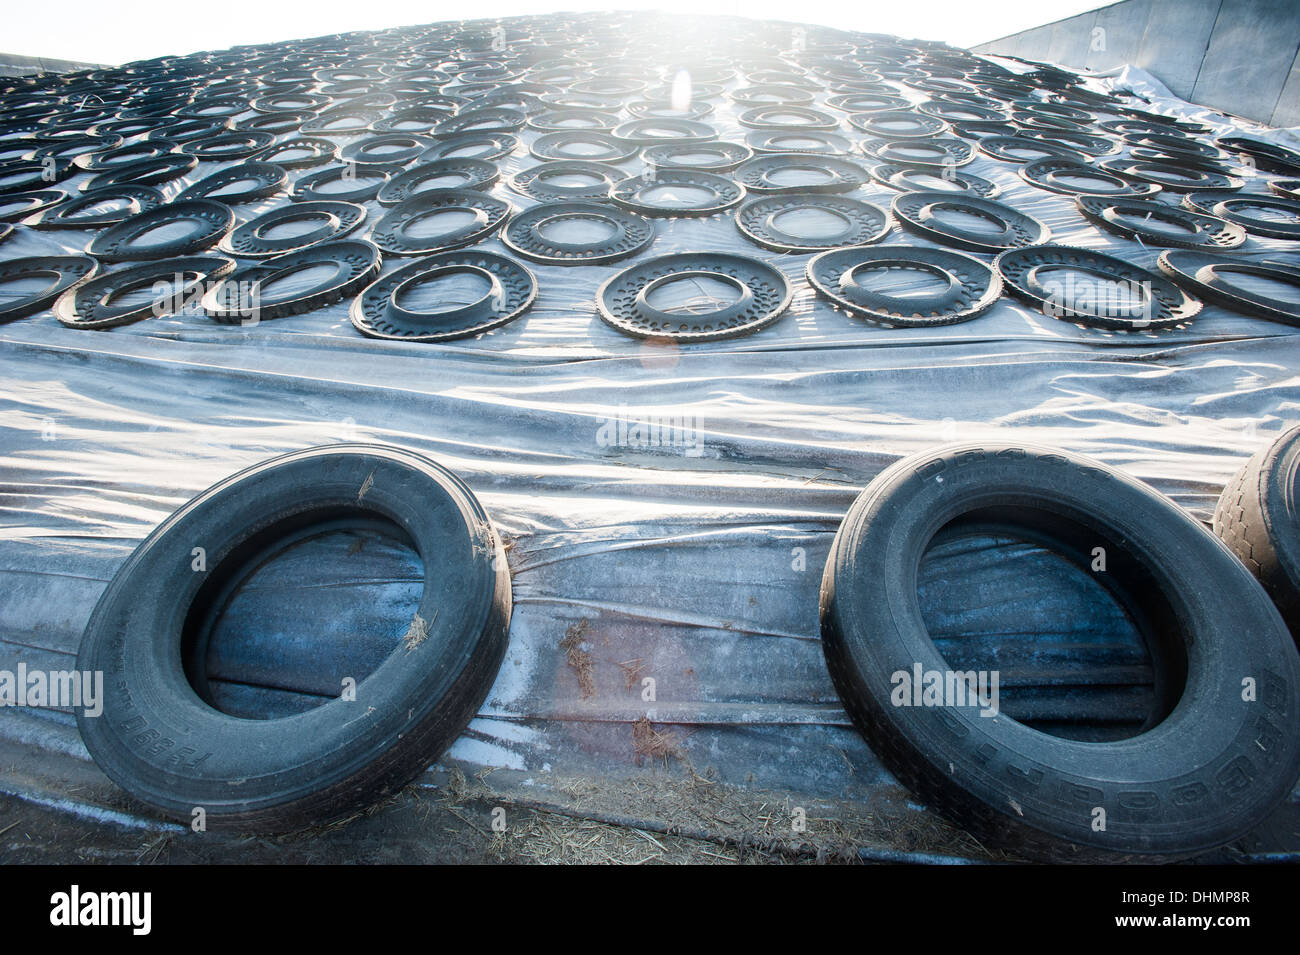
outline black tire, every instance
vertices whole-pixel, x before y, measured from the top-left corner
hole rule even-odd
[[[1288,431],[1273,443],[1250,458],[1227,486],[1219,499],[1213,519],[1214,530],[1262,584],[1286,622],[1293,636],[1300,644],[1300,510],[1296,501],[1297,483],[1300,478],[1300,426]]]
[[[890,771],[931,805],[984,840],[1027,856],[1055,861],[1153,861],[1189,855],[1226,844],[1246,833],[1287,797],[1300,771],[1300,736],[1294,729],[1300,706],[1300,656],[1266,594],[1220,541],[1181,509],[1143,484],[1088,459],[1039,448],[991,444],[947,446],[903,460],[879,475],[852,505],[834,540],[821,585],[822,642],[832,678],[851,717]],[[1139,735],[1114,742],[1083,742],[1046,735],[999,714],[987,719],[971,706],[892,706],[892,675],[915,666],[944,673],[947,665],[927,633],[915,594],[918,563],[936,532],[960,518],[974,526],[1009,526],[1088,566],[1094,545],[1107,548],[1107,582],[1148,639],[1162,708]],[[1254,679],[1257,701],[1243,700],[1243,679]],[[1096,806],[1106,810],[1106,831],[1093,831]]]
[[[505,653],[511,605],[510,580],[502,548],[483,510],[467,486],[448,470],[413,452],[377,445],[335,445],[286,454],[241,471],[197,496],[166,520],[135,551],[114,577],[91,615],[77,660],[80,669],[105,672],[103,712],[96,718],[77,713],[82,739],[101,770],[132,795],[170,817],[190,822],[194,808],[203,807],[209,829],[285,831],[333,820],[405,785],[445,751],[469,723],[490,687]],[[250,569],[284,543],[348,522],[364,523],[378,519],[395,525],[424,560],[425,582],[415,625],[382,663],[356,686],[356,701],[340,699],[283,719],[240,719],[207,705],[186,674],[186,660],[203,659],[202,637],[225,598]],[[194,547],[206,549],[206,572],[192,570]]]

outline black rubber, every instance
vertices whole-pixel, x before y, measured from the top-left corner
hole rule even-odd
[[[905,110],[883,110],[864,113],[855,113],[848,116],[848,124],[861,131],[884,140],[898,140],[914,138],[927,138],[939,135],[948,131],[949,127],[948,123],[938,117]]]
[[[433,135],[441,139],[470,134],[513,134],[523,128],[527,118],[523,112],[511,109],[486,107],[480,108],[465,108],[455,115],[442,120],[433,130]]]
[[[751,108],[741,112],[736,120],[743,126],[755,129],[767,129],[813,131],[833,131],[838,128],[839,120],[834,115],[806,106],[794,104],[771,104]]]
[[[975,157],[974,147],[964,140],[946,136],[911,140],[874,141],[863,143],[862,148],[865,154],[883,162],[943,174],[955,173],[956,168],[970,163]]]
[[[617,330],[639,338],[668,339],[684,343],[719,340],[753,333],[777,321],[791,302],[792,290],[783,272],[757,259],[724,253],[685,252],[654,257],[635,264],[606,280],[597,291],[596,300],[601,317]],[[721,307],[711,299],[700,304],[687,303],[688,308],[673,311],[661,310],[649,303],[649,295],[668,282],[705,278],[735,287],[739,298]]]
[[[261,161],[251,161],[240,163],[221,169],[183,190],[177,197],[178,202],[196,199],[207,199],[230,205],[238,205],[258,201],[275,195],[285,188],[289,177],[285,169],[275,164]],[[247,183],[244,188],[232,191],[227,188],[240,183]]]
[[[31,218],[28,224],[35,224],[48,214],[55,213],[58,207],[67,201],[69,194],[59,188],[7,194],[0,196],[0,222],[16,222]]]
[[[448,341],[473,336],[513,321],[530,307],[537,295],[537,282],[530,269],[504,256],[475,249],[466,249],[437,253],[389,273],[376,281],[359,294],[351,305],[350,314],[353,325],[366,336],[394,340],[428,342]],[[403,294],[421,284],[466,274],[481,277],[488,285],[488,292],[474,301],[449,303],[447,307],[431,311],[420,311],[406,307],[399,300]]]
[[[729,94],[732,101],[742,105],[755,107],[768,106],[787,106],[811,104],[815,98],[812,91],[798,88],[789,84],[759,83],[754,85],[739,88]]]
[[[1215,216],[1189,211],[1164,203],[1147,199],[1119,199],[1081,196],[1076,199],[1076,205],[1086,218],[1108,231],[1124,237],[1155,245],[1182,248],[1230,250],[1242,246],[1247,238],[1245,229]],[[1167,223],[1175,228],[1162,228],[1152,225],[1152,221]]]
[[[932,100],[919,104],[916,108],[919,112],[935,116],[948,123],[961,122],[1006,122],[1007,116],[1005,112],[996,108],[969,103],[946,100]],[[904,101],[901,105],[905,108],[908,104]]]
[[[1088,157],[1098,158],[1115,154],[1120,150],[1120,144],[1113,139],[1081,132],[1052,131],[1042,130],[1023,130],[1019,135],[1032,139],[1058,145],[1064,146]]]
[[[886,211],[869,203],[853,198],[815,193],[784,193],[757,197],[743,203],[734,214],[737,227],[746,238],[763,248],[784,253],[806,253],[847,246],[857,246],[881,241],[890,229],[890,218]],[[783,227],[780,223],[809,212],[831,216],[844,224],[839,231],[827,234],[810,235],[791,230],[794,226]]]
[[[319,113],[300,124],[300,131],[307,136],[341,136],[358,135],[369,131],[370,126],[384,116],[381,110],[358,106],[342,105]]]
[[[83,329],[101,329],[119,326],[150,318],[173,314],[188,305],[199,296],[205,283],[223,278],[235,269],[236,261],[222,256],[211,255],[167,259],[130,266],[97,276],[65,292],[54,305],[55,317],[65,326]],[[120,305],[117,299],[142,287],[161,291],[150,302]],[[169,283],[167,290],[160,290],[156,286]],[[180,275],[181,282],[173,282]]]
[[[655,228],[652,221],[609,204],[577,201],[541,203],[515,216],[502,231],[501,240],[511,251],[528,260],[549,265],[592,265],[613,262],[642,252],[654,242]],[[586,241],[569,241],[548,237],[544,230],[566,221],[597,223],[610,232],[605,238]]]
[[[498,181],[499,173],[495,164],[486,160],[472,159],[444,159],[422,163],[397,174],[379,190],[376,198],[381,205],[388,207],[394,206],[420,193],[435,188],[457,188],[487,191]],[[432,182],[436,184],[431,186],[425,185]]]
[[[930,191],[944,191],[935,181],[939,179],[946,181],[949,189],[955,193],[972,195],[981,198],[996,198],[1001,192],[1000,187],[991,181],[967,172],[959,172],[951,168],[938,172],[923,168],[916,168],[890,164],[878,164],[871,167],[869,171],[873,179],[895,190],[905,192]]]
[[[536,158],[542,160],[577,160],[590,162],[613,163],[624,162],[635,157],[638,148],[636,144],[614,139],[611,135],[595,131],[577,130],[541,134],[530,146],[530,153]]]
[[[808,281],[817,292],[851,315],[894,326],[915,327],[954,324],[976,318],[997,303],[1002,291],[1002,281],[994,269],[972,257],[947,250],[927,247],[890,245],[865,248],[836,249],[816,256],[805,267]],[[928,295],[891,295],[869,290],[858,281],[858,276],[869,271],[886,271],[936,277],[948,282],[949,288],[941,293]]]
[[[1087,157],[1078,150],[1061,144],[1019,135],[1010,136],[988,136],[978,140],[978,150],[988,156],[1002,161],[1021,164],[1051,158],[1068,160],[1079,163],[1087,163]]]
[[[90,254],[102,260],[111,262],[187,256],[208,249],[224,237],[234,224],[234,215],[228,206],[209,200],[190,200],[167,203],[130,217],[100,232],[86,249]],[[184,236],[160,242],[138,243],[139,238],[160,227],[179,222],[187,223],[190,231]]]
[[[623,108],[635,118],[701,120],[715,112],[713,105],[698,99],[691,100],[684,109],[677,108],[670,98],[654,100],[633,100],[623,104]]]
[[[338,156],[338,147],[328,139],[310,136],[298,136],[281,141],[257,154],[257,159],[263,162],[272,163],[286,169],[294,170],[313,167],[337,160]],[[304,151],[303,155],[294,156],[288,154]]]
[[[299,112],[323,109],[331,105],[332,100],[329,96],[300,90],[292,92],[272,93],[255,98],[249,102],[250,108],[260,113],[272,114],[282,112]]]
[[[749,192],[771,194],[796,192],[803,193],[834,193],[853,192],[869,180],[869,175],[862,167],[847,159],[813,154],[788,154],[770,153],[757,156],[740,164],[733,172],[733,178]],[[812,174],[817,178],[810,182],[781,182],[776,177],[782,174]]]
[[[274,208],[239,226],[221,240],[219,248],[227,254],[251,258],[266,258],[282,255],[322,243],[340,239],[357,229],[366,220],[367,210],[362,204],[332,200],[295,201]],[[278,237],[272,237],[264,234],[270,230],[289,223],[305,221],[320,222],[319,226],[311,231]]]
[[[563,160],[543,163],[520,171],[509,179],[509,185],[516,192],[542,201],[555,200],[608,200],[611,188],[626,177],[626,172],[611,165],[577,160]],[[558,183],[554,181],[565,177],[579,177],[585,181],[581,183]]]
[[[491,133],[468,133],[441,140],[418,157],[418,162],[425,163],[442,159],[464,159],[468,158],[492,161],[508,156],[515,151],[519,143],[515,135]]]
[[[1001,203],[960,193],[931,191],[899,194],[891,203],[891,211],[904,227],[927,239],[968,251],[989,254],[1012,248],[1045,242],[1051,236],[1047,226],[1038,220]],[[946,210],[977,217],[1000,227],[997,233],[958,226],[941,220],[936,213]]]
[[[398,110],[372,123],[369,129],[375,133],[385,134],[392,133],[414,134],[428,136],[438,124],[451,115],[453,107],[444,107],[422,106]]]
[[[618,205],[641,215],[656,217],[683,217],[715,215],[735,206],[744,198],[745,190],[730,178],[705,172],[682,170],[650,170],[648,174],[636,175],[620,180],[611,187],[609,196]],[[679,196],[674,193],[674,187],[679,187],[679,191],[705,190],[710,197],[691,204],[682,204],[672,201]],[[648,193],[661,190],[666,194],[655,198]]]
[[[858,92],[837,94],[827,98],[826,106],[848,113],[855,114],[901,110],[910,108],[910,103],[906,98],[887,92]]]
[[[169,817],[189,822],[196,807],[203,808],[209,830],[284,831],[330,822],[402,787],[441,755],[464,729],[486,696],[504,656],[511,608],[510,580],[501,544],[480,504],[462,480],[427,458],[401,449],[372,445],[340,445],[295,452],[253,466],[213,486],[177,511],[136,548],[100,598],[82,639],[77,666],[106,674],[103,718],[78,717],[80,733],[98,767],[133,796]],[[357,686],[355,700],[334,699],[315,709],[283,719],[241,719],[217,711],[198,695],[185,671],[186,648],[206,629],[256,559],[314,532],[365,521],[381,521],[412,545],[424,561],[425,588],[413,621],[395,621],[394,652]],[[207,571],[191,571],[191,551],[200,540],[207,553]]]
[[[1286,797],[1300,772],[1300,736],[1288,730],[1300,714],[1300,659],[1281,619],[1258,584],[1225,547],[1185,511],[1146,486],[1100,463],[1060,451],[994,442],[938,448],[904,459],[877,476],[850,508],[832,544],[821,586],[822,643],[833,681],[853,721],[894,775],[926,803],[989,844],[1047,861],[1152,861],[1195,854],[1234,841],[1259,823]],[[1154,725],[1134,737],[1104,744],[1047,736],[1004,715],[982,716],[979,705],[915,705],[898,674],[954,672],[927,633],[916,593],[916,568],[939,530],[991,525],[1051,540],[1052,549],[1089,570],[1100,545],[1107,557],[1105,584],[1120,597],[1146,639],[1156,673],[1159,708]],[[1247,675],[1256,688],[1248,698],[1242,688]],[[1093,825],[1104,809],[1105,828]]]
[[[1116,157],[1099,161],[1096,165],[1102,170],[1115,173],[1125,178],[1157,184],[1166,190],[1177,192],[1207,191],[1230,192],[1240,190],[1245,184],[1243,179],[1204,170],[1192,165],[1155,162]]]
[[[1213,519],[1213,530],[1261,583],[1285,621],[1294,639],[1300,644],[1300,512],[1297,501],[1298,481],[1300,474],[1300,427],[1293,427],[1250,458],[1229,482],[1219,498]]]
[[[852,142],[840,134],[823,131],[810,131],[779,129],[760,129],[746,134],[745,144],[756,153],[797,153],[846,156],[853,152]]]
[[[1272,193],[1281,197],[1300,201],[1300,179],[1273,179],[1268,182],[1268,188]]]
[[[1248,257],[1191,251],[1169,251],[1161,254],[1157,264],[1163,273],[1204,300],[1236,312],[1300,327],[1300,297],[1285,298],[1268,295],[1258,290],[1249,280],[1257,278],[1294,287],[1300,294],[1300,267],[1279,261],[1270,261],[1267,256]],[[1246,283],[1231,281],[1234,275],[1246,278]]]
[[[160,142],[166,145],[184,144],[195,140],[219,134],[231,128],[232,122],[230,118],[211,117],[203,119],[182,119],[166,118],[156,127],[145,134],[145,141],[152,143]]]
[[[195,157],[180,153],[169,153],[153,159],[148,159],[103,171],[93,176],[81,185],[80,190],[84,193],[118,185],[153,186],[172,181],[190,172],[199,164]]]
[[[298,178],[290,190],[290,198],[295,201],[332,201],[352,203],[361,203],[374,200],[382,188],[396,175],[403,171],[401,166],[393,165],[345,163],[338,166],[328,166]]]
[[[527,122],[527,127],[543,132],[549,132],[579,129],[608,132],[620,123],[620,119],[617,113],[600,110],[571,108],[569,109],[547,109],[529,118]]]
[[[421,192],[391,208],[372,228],[371,238],[384,252],[399,255],[422,255],[476,243],[492,235],[507,221],[513,209],[510,203],[472,189],[436,189]],[[427,217],[455,210],[464,210],[473,216],[473,222],[429,236],[415,236],[408,233],[412,224]]]
[[[236,130],[193,141],[185,145],[184,152],[197,158],[202,162],[220,162],[246,159],[263,151],[274,143],[276,134],[261,130]]]
[[[1119,258],[1091,250],[1059,245],[1035,245],[1009,250],[999,255],[994,263],[1008,290],[1037,307],[1047,316],[1107,329],[1128,331],[1177,326],[1194,318],[1201,310],[1201,302],[1189,296],[1169,279]],[[1090,275],[1095,281],[1069,284],[1043,282],[1039,275],[1043,270]],[[1112,283],[1126,285],[1131,293],[1123,300],[1110,301]]]
[[[1192,193],[1184,196],[1183,205],[1192,211],[1220,218],[1236,224],[1252,234],[1274,239],[1300,240],[1300,200],[1276,196],[1250,195],[1223,196],[1216,194],[1202,196]],[[1251,214],[1258,209],[1277,216]]]
[[[698,144],[716,140],[718,136],[717,130],[709,124],[693,120],[665,118],[640,118],[618,125],[609,134],[617,141],[639,147],[666,145]]]
[[[272,132],[277,135],[286,134],[298,134],[302,123],[311,118],[312,114],[308,112],[278,112],[262,114],[252,118],[239,121],[238,128],[248,130]]]
[[[1096,196],[1110,198],[1140,198],[1154,195],[1163,189],[1159,184],[1148,182],[1132,182],[1118,173],[1098,168],[1094,165],[1057,157],[1052,157],[1022,164],[1018,171],[1021,178],[1038,188],[1061,194],[1076,196]],[[1082,178],[1090,180],[1099,185],[1085,187],[1077,181]]]
[[[1172,151],[1165,151],[1143,147],[1131,147],[1128,152],[1128,158],[1132,160],[1168,166],[1181,167],[1198,172],[1211,173],[1225,177],[1233,175],[1235,169],[1225,163],[1199,157],[1191,154]]]
[[[169,140],[137,142],[106,151],[86,153],[76,157],[72,164],[79,170],[93,172],[120,169],[138,162],[176,154],[180,151],[177,142]]]
[[[358,292],[378,275],[383,262],[379,250],[368,241],[344,239],[316,245],[242,267],[208,290],[202,297],[201,305],[210,318],[222,323],[250,325],[263,320],[301,314],[331,304]],[[308,271],[322,265],[333,265],[334,274],[316,280],[307,288],[279,292],[268,296],[263,293],[263,287],[302,271]]]
[[[1275,144],[1247,137],[1230,136],[1219,138],[1216,142],[1220,148],[1232,154],[1249,156],[1260,170],[1287,176],[1300,176],[1300,153]]]
[[[68,177],[72,170],[70,164],[66,162],[54,164],[20,162],[0,164],[0,197],[43,190]]]
[[[123,142],[123,137],[116,135],[109,135],[102,137],[38,136],[33,141],[43,144],[26,155],[26,159],[33,162],[40,162],[49,156],[59,160],[71,160],[75,162],[75,157],[118,148]]]
[[[1150,133],[1128,133],[1123,138],[1130,146],[1145,147],[1152,151],[1158,151],[1193,160],[1206,160],[1218,162],[1230,158],[1227,153],[1209,144],[1188,136]]]
[[[18,258],[0,261],[0,282],[45,278],[49,284],[45,287],[16,297],[0,300],[0,324],[29,316],[49,308],[64,292],[94,275],[99,265],[91,256],[42,256]]]
[[[390,133],[367,137],[350,143],[341,150],[340,157],[343,161],[363,165],[403,166],[415,160],[436,142],[430,137],[407,133]]]
[[[697,170],[720,173],[732,170],[753,156],[753,152],[749,147],[736,143],[715,141],[700,143],[661,144],[646,148],[642,153],[643,161],[657,169],[676,169]]]

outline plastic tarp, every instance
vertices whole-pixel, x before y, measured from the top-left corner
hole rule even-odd
[[[774,254],[746,242],[730,217],[659,219],[652,253],[725,249],[777,265],[794,286],[793,304],[777,324],[747,338],[676,348],[628,338],[600,321],[593,302],[598,285],[621,266],[533,267],[541,294],[521,319],[477,338],[440,345],[366,339],[349,324],[347,303],[246,327],[218,325],[197,312],[95,333],[64,328],[48,313],[0,327],[0,668],[71,669],[82,629],[104,586],[135,546],[176,507],[222,477],[281,452],[340,441],[392,443],[430,455],[468,481],[508,544],[515,599],[508,656],[479,715],[447,757],[457,765],[508,773],[545,796],[559,777],[610,780],[683,771],[637,750],[636,721],[649,719],[693,768],[726,783],[857,802],[895,784],[847,720],[828,677],[819,643],[818,592],[826,552],[841,518],[860,489],[895,459],[949,440],[1017,440],[1088,454],[1145,481],[1207,522],[1221,488],[1246,457],[1300,417],[1300,336],[1293,328],[1208,307],[1184,328],[1117,334],[1049,318],[1006,297],[976,321],[934,329],[890,329],[849,318],[815,296],[803,275],[809,256]],[[391,542],[312,541],[258,572],[223,618],[217,666],[232,705],[259,705],[284,689],[327,694],[339,675],[330,660],[397,643],[413,603],[419,563]],[[1023,541],[948,544],[928,560],[921,591],[935,636],[958,646],[967,635],[1025,656],[1132,639],[1096,588]],[[101,812],[67,780],[38,771],[52,754],[89,764],[67,711],[0,709],[0,737],[29,755],[24,772],[0,769],[0,789],[85,812]],[[1153,269],[1159,250],[1100,231],[1078,215],[1071,198],[1029,187],[1010,164],[980,156],[965,170],[998,183],[1003,201],[1049,225],[1054,241],[1106,251]],[[0,248],[0,258],[83,251],[93,234],[20,228]],[[1238,132],[1223,116],[1148,90],[1152,109]],[[529,165],[527,129],[491,194],[528,207],[503,181]],[[723,97],[708,119],[726,140],[744,141],[735,105]],[[637,424],[665,423],[660,446],[639,446]],[[873,181],[855,194],[886,208],[895,193]],[[124,825],[153,826],[150,815],[120,805],[112,817]],[[171,195],[218,168],[205,164],[165,189]],[[1286,252],[1288,243],[1251,237],[1245,251]],[[927,244],[894,225],[885,244]],[[242,222],[287,199],[236,208]],[[1246,191],[1266,192],[1261,176]]]

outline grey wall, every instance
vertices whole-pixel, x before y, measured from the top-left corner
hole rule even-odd
[[[978,52],[1007,54],[1034,60],[1050,61],[1078,69],[1102,70],[1131,63],[1152,73],[1182,99],[1276,126],[1300,126],[1300,3],[1295,0],[1124,0],[1118,3],[973,47]]]
[[[0,53],[0,76],[14,76],[45,72],[67,72],[85,68],[91,68],[99,65],[49,58],[24,56],[15,54]]]

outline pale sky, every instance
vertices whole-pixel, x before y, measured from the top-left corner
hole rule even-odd
[[[0,52],[112,64],[153,57],[337,33],[474,17],[497,17],[564,11],[655,8],[667,12],[709,13],[823,24],[840,28],[943,41],[959,46],[968,46],[1105,5],[1106,0],[776,0],[647,0],[625,3],[614,0],[465,0],[459,3],[400,0],[307,0],[298,3],[269,0],[220,0],[201,4],[179,0],[55,0],[41,4],[25,0],[8,0],[0,17]]]

